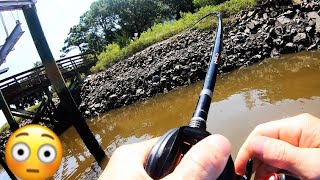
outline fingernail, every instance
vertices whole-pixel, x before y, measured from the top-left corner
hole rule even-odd
[[[220,151],[223,156],[228,157],[230,156],[231,152],[231,145],[228,139],[227,140],[224,136],[220,135],[212,135],[208,137],[207,142],[209,144],[213,146],[214,146],[215,149]]]

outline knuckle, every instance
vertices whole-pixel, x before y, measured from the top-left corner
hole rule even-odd
[[[264,130],[266,125],[265,124],[267,123],[265,123],[257,125],[253,131],[252,130],[252,134],[258,134],[262,131]]]
[[[297,116],[299,118],[297,119],[303,122],[307,122],[310,121],[313,117],[311,114],[307,113],[302,113],[304,114],[301,114]]]
[[[260,124],[255,127],[255,131],[259,131],[259,130],[263,129],[264,125],[265,124]]]
[[[320,148],[320,129],[318,128],[316,128],[311,131],[311,135],[309,137],[310,140],[312,141],[310,147],[313,148]]]
[[[299,115],[302,117],[308,117],[313,116],[311,114],[307,113],[303,113]]]
[[[277,147],[276,145],[277,150],[275,156],[277,160],[285,160],[286,158],[285,159],[286,155],[286,150],[285,149],[282,145],[278,145]]]
[[[275,163],[280,163],[280,165],[284,162],[289,163],[288,155],[288,151],[286,146],[282,143],[275,143],[274,146],[275,150],[272,156],[273,156],[273,159],[277,162]]]

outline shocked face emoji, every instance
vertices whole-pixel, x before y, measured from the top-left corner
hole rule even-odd
[[[62,156],[62,146],[60,141],[57,135],[52,131],[48,128],[38,125],[28,125],[19,129],[12,134],[8,141],[6,145],[5,154],[5,158],[9,168],[15,175],[22,179],[46,179],[52,176],[57,170],[61,162]]]

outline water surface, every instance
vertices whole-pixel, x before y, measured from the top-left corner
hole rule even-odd
[[[241,145],[254,127],[260,123],[283,118],[307,112],[320,118],[320,51],[306,52],[282,56],[278,58],[265,60],[263,63],[257,64],[250,67],[240,69],[231,73],[219,76],[217,82],[207,124],[209,132],[222,134],[230,140],[233,146],[233,150],[232,155],[235,157]],[[137,142],[161,135],[171,128],[182,126],[187,124],[191,117],[200,92],[202,88],[203,81],[190,86],[181,88],[166,94],[160,95],[152,99],[132,105],[111,111],[89,121],[89,125],[95,136],[105,151],[109,158],[115,149],[121,145]],[[63,143],[64,151],[64,156],[62,164],[58,172],[54,175],[54,179],[96,179],[109,160],[106,159],[101,165],[102,169],[95,162],[93,158],[76,132],[74,128],[69,128],[65,133],[60,136]],[[3,171],[0,174],[0,180],[7,176]]]

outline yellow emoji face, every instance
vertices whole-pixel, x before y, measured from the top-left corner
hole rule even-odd
[[[62,156],[62,146],[60,141],[57,135],[52,131],[48,128],[43,126],[37,125],[27,125],[15,131],[11,136],[8,141],[6,145],[5,152],[5,158],[9,168],[15,175],[24,180],[27,179],[46,179],[52,176],[57,170],[61,162]]]

